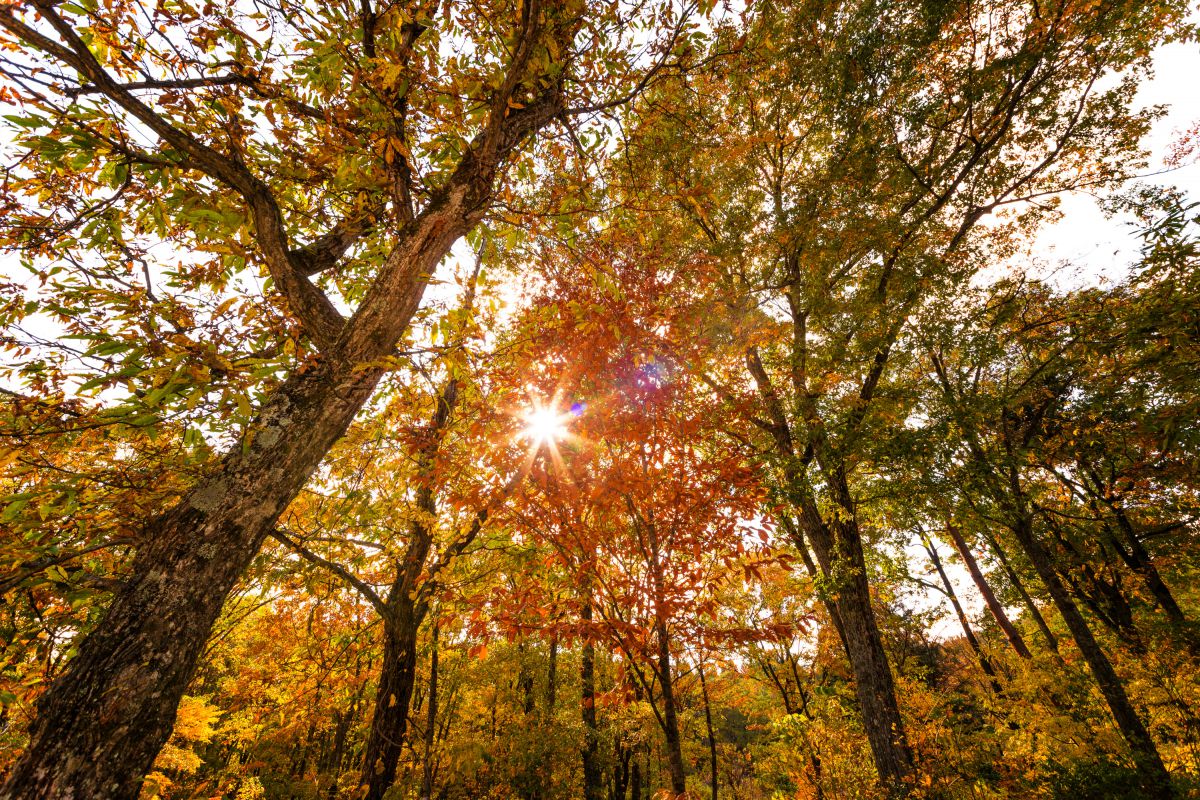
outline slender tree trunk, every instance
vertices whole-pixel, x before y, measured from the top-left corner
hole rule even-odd
[[[384,652],[370,729],[364,755],[360,787],[364,800],[380,800],[395,781],[398,762],[402,751],[415,681],[417,636],[421,619],[415,618],[419,612],[408,602],[394,602],[400,598],[393,598],[392,603],[397,613],[392,623],[385,626]]]
[[[0,792],[2,800],[137,798],[142,780],[172,729],[178,705],[226,597],[284,510],[370,395],[382,371],[321,360],[290,376],[269,398],[242,445],[225,456],[216,470],[172,509],[147,525],[127,579],[116,592],[103,618],[79,644],[79,652],[39,702],[28,745]]]
[[[550,642],[547,673],[547,683],[545,699],[545,716],[550,722],[556,704],[557,690],[557,662],[559,642],[558,634],[554,633]]]
[[[1072,600],[1051,561],[1049,554],[1035,536],[1030,518],[1024,514],[1013,527],[1016,537],[1038,573],[1094,676],[1115,720],[1131,751],[1140,776],[1141,788],[1146,797],[1171,799],[1174,795],[1168,774],[1150,734],[1130,701],[1123,685],[1085,620]]]
[[[703,700],[710,761],[711,800],[718,800],[718,763],[717,750],[711,712],[711,706],[702,661],[697,665]]]
[[[1023,582],[1009,561],[1006,552],[995,537],[987,535],[988,543],[996,555],[1010,582],[1025,606],[1027,612],[1034,621],[1047,644],[1048,648],[1054,653],[1058,654],[1058,640],[1056,636],[1050,629],[1044,617],[1038,608],[1036,603],[1026,589]]]
[[[421,800],[432,800],[433,795],[435,742],[438,704],[439,651],[438,653],[439,626],[435,623],[432,629],[430,665],[429,692],[426,726],[424,740],[423,769]]]
[[[613,770],[613,776],[611,796],[612,800],[626,800],[627,791],[629,779],[630,761],[632,757],[632,749],[623,747],[619,733],[614,739],[614,752],[618,755]]]
[[[1032,655],[1022,637],[1010,620],[979,566],[967,543],[956,525],[948,522],[946,530],[960,558],[968,570],[990,613],[1012,648],[1021,658],[1030,659]]]
[[[656,619],[658,647],[658,661],[657,668],[663,700],[663,713],[665,740],[671,788],[675,798],[686,794],[686,771],[682,756],[682,746],[679,726],[670,652],[670,642],[664,619]]]
[[[682,756],[682,746],[677,711],[670,647],[670,639],[666,619],[662,612],[666,602],[665,585],[657,527],[652,521],[644,526],[648,536],[651,578],[653,585],[655,604],[654,624],[657,642],[657,674],[661,688],[663,704],[662,719],[665,737],[671,787],[676,798],[686,794],[686,771]]]
[[[380,800],[395,781],[397,765],[403,746],[414,688],[417,658],[416,648],[419,630],[429,610],[428,583],[421,584],[420,580],[433,545],[438,509],[433,472],[437,454],[459,396],[457,379],[450,378],[436,397],[436,406],[427,429],[425,441],[418,451],[419,475],[415,503],[420,515],[411,522],[406,550],[396,569],[386,600],[384,658],[371,726],[365,750],[359,789],[365,787],[364,800]]]
[[[528,652],[523,641],[518,646],[521,659],[517,683],[523,697],[523,711],[526,727],[534,731],[541,726],[541,720],[538,719],[535,692],[535,681],[534,676],[527,662]],[[542,777],[542,753],[538,753],[526,763],[522,772],[516,779],[517,794],[529,800],[540,800],[543,794]]]
[[[595,649],[591,637],[590,624],[593,616],[591,590],[588,586],[581,614],[586,629],[581,648],[580,676],[581,682],[581,710],[584,727],[584,745],[581,753],[583,772],[583,792],[584,800],[602,800],[602,777],[598,755],[598,728],[595,704],[596,697],[595,684]]]
[[[823,570],[819,570],[818,566],[814,561],[808,545],[801,530],[788,515],[782,515],[784,526],[801,558],[809,575],[815,579],[824,575]],[[848,654],[849,650],[844,628],[836,604],[830,603],[825,603],[826,610],[843,646],[844,651]]]
[[[945,571],[936,546],[930,538],[922,534],[924,546],[938,574],[944,589],[964,633],[966,640],[978,659],[981,669],[989,679],[994,692],[998,695],[1004,691],[997,678],[997,674],[988,656],[984,651],[981,644],[973,631],[963,608]]]

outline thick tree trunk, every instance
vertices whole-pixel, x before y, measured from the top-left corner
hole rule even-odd
[[[946,525],[946,530],[960,558],[963,562],[995,621],[1012,648],[1021,658],[1030,659],[1032,655],[1019,632],[1012,623],[985,577],[968,545],[958,528],[952,523]]]
[[[1129,746],[1140,777],[1141,789],[1146,797],[1167,799],[1174,796],[1168,774],[1150,734],[1128,698],[1123,685],[1085,620],[1075,605],[1056,571],[1048,553],[1034,534],[1031,521],[1027,515],[1019,519],[1013,527],[1016,537],[1044,584],[1098,684],[1121,733]]]
[[[137,798],[142,780],[172,730],[177,707],[226,597],[284,510],[370,395],[382,372],[377,369],[356,370],[322,360],[296,372],[272,394],[243,442],[223,459],[218,469],[169,511],[147,526],[127,581],[117,590],[102,621],[80,642],[78,654],[40,702],[28,745],[0,792],[2,800],[62,798],[66,800]]]
[[[856,692],[875,762],[882,782],[890,791],[901,793],[906,778],[912,773],[913,763],[897,701],[893,679],[870,602],[870,595],[857,524],[844,525],[838,539],[843,550],[841,563],[848,572],[841,587],[837,606],[846,631],[851,661],[856,680]]]
[[[913,763],[896,697],[894,683],[872,606],[861,537],[848,488],[843,484],[834,487],[846,516],[830,524],[826,523],[811,500],[803,503],[801,518],[823,573],[833,584],[836,595],[825,601],[841,621],[843,638],[855,679],[856,696],[880,781],[890,793],[899,795],[907,792],[907,782],[913,770]]]

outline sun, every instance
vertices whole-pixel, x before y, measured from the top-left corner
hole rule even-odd
[[[525,419],[526,424],[522,432],[523,436],[537,444],[551,444],[567,435],[566,423],[568,415],[562,414],[552,407],[535,407],[526,414]]]

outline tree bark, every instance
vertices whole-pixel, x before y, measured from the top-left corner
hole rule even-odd
[[[270,397],[241,446],[226,455],[218,469],[172,509],[147,526],[127,580],[115,594],[102,621],[80,642],[78,654],[39,702],[28,745],[0,792],[0,798],[137,798],[142,780],[172,729],[177,707],[227,595],[257,552],[278,517],[366,401],[382,373],[379,369],[354,369],[323,360],[295,373]]]
[[[1021,658],[1030,659],[1032,655],[1023,638],[1012,623],[985,577],[968,545],[957,526],[952,523],[947,523],[946,530],[960,558],[968,570],[990,613],[1012,648]]]
[[[871,603],[861,536],[847,487],[843,483],[836,487],[839,503],[847,511],[844,517],[828,524],[820,517],[814,502],[804,502],[801,517],[823,573],[832,584],[836,596],[825,601],[834,608],[842,623],[847,654],[855,677],[856,696],[880,781],[890,793],[899,795],[907,792],[907,781],[913,770],[913,762],[896,698],[894,683]]]
[[[533,66],[529,56],[544,37],[568,54],[577,22],[528,23],[487,121],[446,182],[401,232],[351,319],[344,321],[329,299],[306,278],[301,259],[289,248],[282,213],[267,185],[238,160],[229,158],[168,121],[120,86],[50,3],[41,3],[38,12],[51,21],[63,41],[53,41],[6,13],[3,26],[77,73],[189,159],[195,167],[241,195],[254,223],[263,257],[292,314],[322,351],[292,373],[267,399],[242,440],[179,503],[145,527],[126,582],[115,593],[101,622],[80,641],[76,657],[40,700],[29,743],[0,792],[0,800],[32,797],[101,800],[138,797],[141,781],[172,730],[178,705],[225,599],[284,511],[370,396],[384,369],[380,365],[408,328],[432,272],[454,243],[474,226],[489,205],[497,174],[510,153],[526,138],[563,113],[562,77]],[[535,99],[514,110],[508,102],[518,85],[536,77],[543,88]],[[331,267],[341,251],[335,247],[327,265]]]
[[[434,753],[438,707],[438,680],[439,656],[438,649],[439,627],[435,622],[432,630],[431,645],[429,691],[426,728],[424,739],[423,770],[421,800],[432,800],[434,776]]]
[[[364,753],[362,774],[359,782],[364,800],[380,800],[395,781],[398,761],[402,751],[415,682],[417,637],[420,621],[411,603],[394,603],[395,621],[385,625],[384,652],[370,729]]]
[[[1106,506],[1124,537],[1124,543],[1117,541],[1117,537],[1109,532],[1113,546],[1126,565],[1140,577],[1170,622],[1175,626],[1184,627],[1187,622],[1185,615],[1158,571],[1150,555],[1146,550],[1120,498],[1106,491],[1105,483],[1098,469],[1094,465],[1086,463],[1081,459],[1079,463],[1081,470],[1090,480],[1082,480],[1083,487],[1093,507],[1099,512],[1098,503]],[[1108,525],[1102,522],[1107,532]]]
[[[663,699],[663,721],[669,773],[672,791],[675,797],[683,797],[686,793],[686,769],[682,758],[681,741],[670,652],[670,638],[664,621],[660,616],[656,621],[656,631],[658,643],[658,661],[657,668]]]
[[[595,648],[591,638],[590,624],[593,616],[591,589],[587,586],[581,614],[585,629],[581,650],[580,670],[581,692],[581,712],[584,729],[584,743],[581,752],[583,775],[583,800],[602,800],[602,775],[599,763],[598,744],[598,728],[595,704],[596,699],[595,684]]]
[[[773,439],[791,501],[799,515],[800,526],[814,550],[823,579],[830,585],[823,599],[842,639],[855,677],[855,690],[879,779],[889,794],[906,794],[914,766],[897,701],[890,668],[874,616],[854,498],[850,492],[845,463],[829,447],[823,423],[811,405],[812,397],[803,391],[804,380],[797,374],[792,381],[806,407],[805,418],[810,431],[808,444],[837,507],[836,519],[825,521],[799,459],[785,407],[754,347],[746,351],[746,363],[766,408],[770,423],[763,423]],[[804,352],[803,320],[806,316],[793,310],[793,321],[799,327],[792,355]],[[887,354],[876,360],[876,378],[881,375]]]
[[[633,516],[634,526],[648,534],[642,545],[644,554],[648,562],[654,598],[654,617],[653,622],[657,646],[657,663],[655,669],[661,688],[663,708],[660,720],[664,733],[672,792],[677,798],[686,794],[686,770],[683,762],[670,648],[670,637],[666,618],[662,612],[666,605],[665,579],[657,527],[653,520],[643,521],[639,514]],[[627,503],[633,508],[632,501],[627,498]]]
[[[706,727],[710,760],[711,800],[718,800],[718,763],[717,750],[711,712],[711,706],[702,662],[698,662],[697,668],[701,687],[704,706]]]

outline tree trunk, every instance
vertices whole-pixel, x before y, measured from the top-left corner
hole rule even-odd
[[[711,791],[712,800],[718,800],[718,763],[717,750],[711,712],[711,707],[702,662],[698,662],[698,673],[701,687],[704,706],[706,728],[710,760],[710,769]]]
[[[432,630],[430,666],[429,691],[426,728],[424,739],[423,770],[421,800],[432,800],[434,775],[434,753],[438,707],[438,648],[439,626],[435,623]]]
[[[839,479],[834,489],[845,516],[828,525],[821,516],[812,497],[805,497],[801,511],[803,524],[816,553],[822,572],[835,586],[835,596],[825,600],[841,621],[848,658],[855,676],[856,696],[880,781],[893,794],[905,794],[907,781],[913,770],[913,763],[896,697],[893,679],[872,608],[861,536],[854,513],[854,504],[844,480]]]
[[[978,659],[981,669],[989,679],[994,692],[998,695],[1003,694],[1003,689],[998,681],[996,672],[989,658],[972,629],[964,610],[944,569],[940,556],[934,543],[930,538],[922,534],[923,544],[939,576],[946,595],[950,602],[969,645]]]
[[[1093,507],[1099,512],[1098,503],[1103,503],[1109,510],[1124,538],[1124,546],[1110,533],[1115,549],[1130,569],[1141,578],[1159,606],[1173,625],[1184,627],[1187,621],[1185,615],[1162,578],[1140,539],[1119,497],[1106,492],[1105,483],[1099,471],[1092,465],[1081,460],[1079,464],[1082,472],[1091,480],[1084,480],[1083,485]]]
[[[988,543],[996,555],[1010,582],[1015,589],[1046,642],[1048,647],[1054,654],[1058,654],[1058,642],[1057,638],[1048,625],[1033,599],[1029,594],[1019,576],[1009,561],[1006,553],[996,538],[987,535]]]
[[[657,618],[656,623],[658,646],[658,663],[657,668],[663,699],[663,716],[668,766],[672,792],[676,798],[686,794],[686,771],[682,756],[681,741],[669,645],[669,637],[664,620]]]
[[[1007,616],[1006,612],[987,581],[967,543],[956,525],[948,522],[946,529],[952,543],[971,576],[978,590],[984,599],[990,613],[1012,648],[1021,658],[1030,659],[1032,655],[1020,634]]]
[[[1174,796],[1169,776],[1153,741],[1129,699],[1122,683],[1066,589],[1052,563],[1049,554],[1035,536],[1030,518],[1024,514],[1013,527],[1016,537],[1042,580],[1065,623],[1091,670],[1116,722],[1130,749],[1139,774],[1142,790],[1147,797],[1168,799]]]
[[[1122,556],[1126,556],[1126,562],[1142,579],[1153,596],[1173,625],[1184,626],[1187,622],[1185,615],[1161,576],[1137,534],[1124,509],[1118,503],[1113,503],[1112,508],[1120,529],[1124,535],[1128,551],[1122,548],[1118,549]]]
[[[413,608],[411,602],[395,602],[398,598],[392,598],[390,602],[397,612],[394,620],[385,626],[384,652],[372,719],[364,754],[362,774],[359,783],[364,800],[380,800],[395,781],[397,766],[402,750],[415,681],[417,635],[423,614]]]
[[[39,702],[28,745],[0,792],[2,800],[25,798],[137,798],[141,781],[172,730],[178,705],[227,595],[256,554],[279,516],[370,396],[382,370],[320,360],[293,374],[271,395],[241,444],[224,457],[216,471],[170,510],[146,526],[126,581],[115,593],[102,621],[80,642],[78,654]]]
[[[580,616],[585,624],[585,630],[581,650],[580,672],[581,688],[581,711],[584,728],[584,743],[581,753],[583,773],[583,800],[602,800],[602,777],[598,755],[598,729],[595,702],[595,678],[594,665],[595,651],[591,636],[590,625],[593,613],[590,587],[588,587]]]
[[[644,526],[648,536],[650,561],[649,565],[654,594],[655,606],[654,623],[657,642],[657,674],[661,688],[663,704],[662,722],[665,737],[671,788],[676,798],[686,794],[686,770],[683,762],[670,650],[670,639],[666,620],[661,611],[665,606],[665,585],[657,527],[652,521]]]

